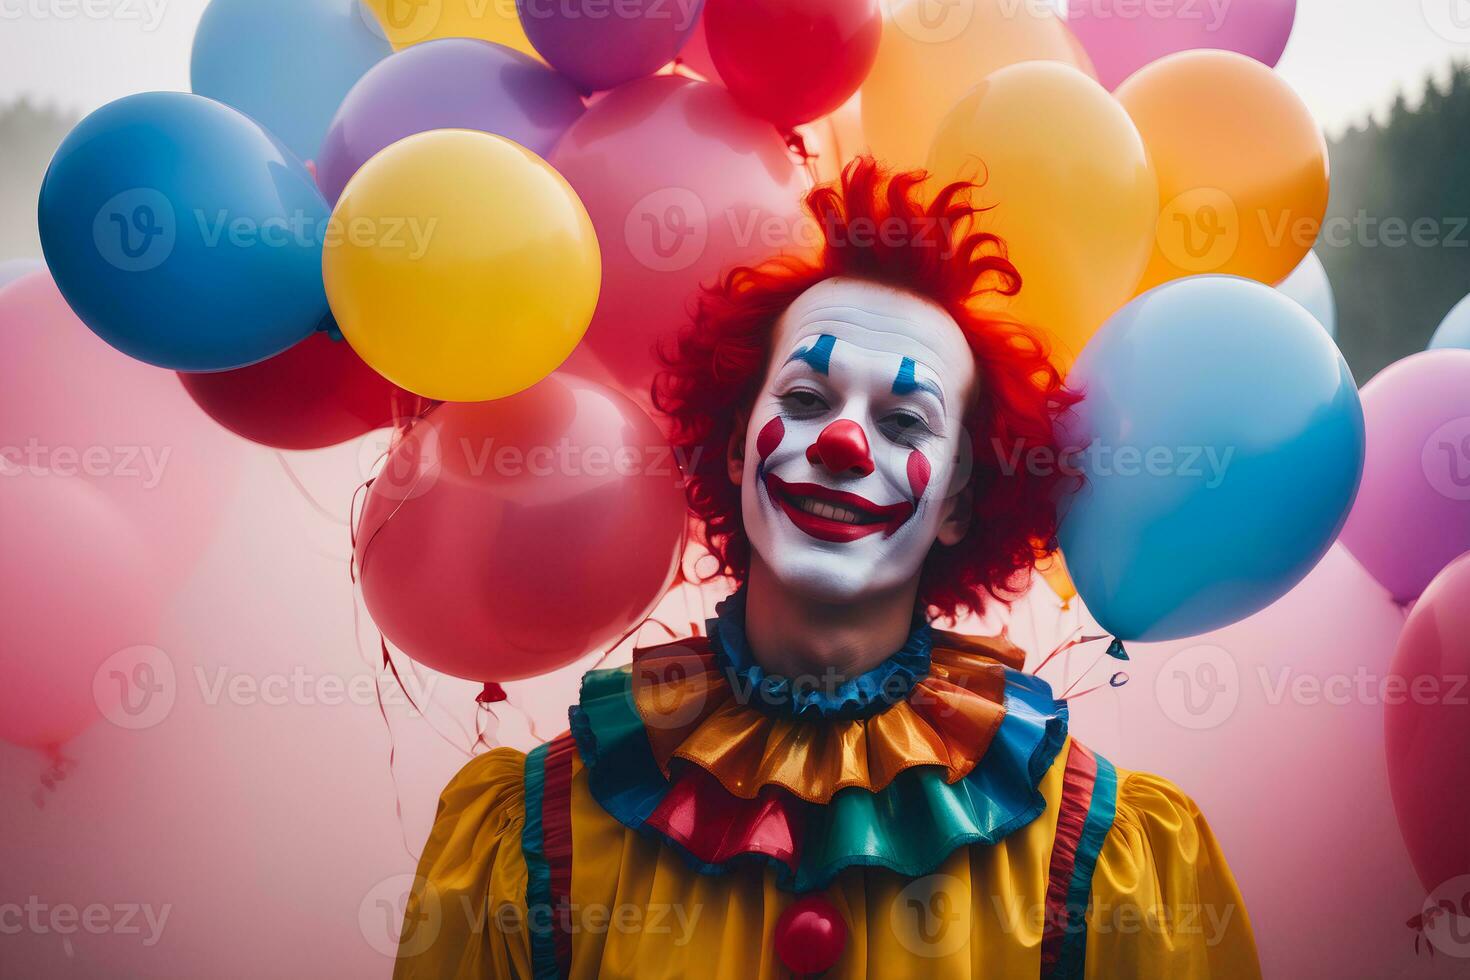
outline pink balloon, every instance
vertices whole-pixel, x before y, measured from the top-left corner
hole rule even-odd
[[[158,610],[157,573],[148,561],[145,543],[98,489],[85,482],[0,468],[0,673],[0,740],[31,748],[54,749],[81,732],[99,717],[93,684],[99,669],[115,653],[151,643]]]
[[[1420,879],[1427,890],[1433,893],[1457,877],[1466,876],[1460,893],[1470,892],[1470,754],[1470,606],[1470,557],[1469,553],[1448,566],[1427,589],[1409,616],[1392,665],[1400,695],[1387,703],[1385,721],[1390,781],[1399,824]]]
[[[169,583],[181,583],[202,552],[227,503],[240,464],[235,445],[194,404],[173,372],[140,363],[114,350],[78,320],[43,269],[0,290],[0,458],[22,469],[78,478],[99,488],[142,533],[161,573]]]
[[[678,471],[661,431],[635,403],[609,388],[560,372],[526,392],[495,402],[441,405],[397,445],[372,488],[359,526],[356,558],[367,608],[385,637],[411,657],[435,670],[478,681],[506,682],[540,675],[612,645],[647,616],[671,583],[687,514]]]
[[[1224,49],[1248,55],[1272,68],[1278,63],[1292,31],[1296,13],[1296,0],[1234,0],[1226,4],[1180,2],[1160,4],[1138,0],[1069,0],[1067,24],[1091,56],[1101,82],[1111,91],[1141,67],[1173,53],[1202,48]]]
[[[1450,561],[1470,549],[1470,350],[1441,349],[1415,355],[1386,368],[1362,389],[1362,400],[1366,422],[1366,461],[1362,487],[1340,539],[1401,603],[1415,599]]]
[[[734,265],[756,262],[815,239],[805,232],[801,207],[803,185],[790,153],[773,126],[744,112],[724,88],[682,77],[658,76],[626,84],[599,101],[568,131],[551,161],[575,188],[592,217],[602,247],[604,274],[601,299],[585,340],[567,366],[576,373],[611,381],[646,406],[657,365],[655,350],[686,324],[698,286]]]

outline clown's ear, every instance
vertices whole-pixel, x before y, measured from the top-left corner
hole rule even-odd
[[[972,482],[967,484],[960,492],[949,497],[940,504],[946,509],[937,534],[937,540],[942,546],[953,547],[965,539],[972,525],[974,514],[974,488]]]
[[[735,418],[727,448],[727,472],[732,483],[737,486],[743,485],[749,421],[749,411],[738,413]]]

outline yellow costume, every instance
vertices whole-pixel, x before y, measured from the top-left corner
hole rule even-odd
[[[918,625],[908,645],[885,664],[830,693],[805,690],[763,673],[745,651],[739,624],[723,611],[710,636],[639,653],[630,667],[588,674],[568,733],[528,755],[501,748],[471,762],[445,790],[404,923],[397,980],[503,977],[771,979],[789,976],[772,943],[780,915],[800,895],[822,895],[846,924],[847,943],[827,976],[889,978],[1153,977],[1246,980],[1260,975],[1247,913],[1215,839],[1193,803],[1163,779],[1117,769],[1066,735],[1066,708],[1038,678],[1021,673],[1021,653],[1004,641],[964,638]]]

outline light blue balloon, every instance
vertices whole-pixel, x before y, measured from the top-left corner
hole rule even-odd
[[[375,64],[393,52],[372,14],[357,0],[212,0],[201,19],[192,49],[191,74],[193,91],[234,107],[257,120],[303,160],[314,159],[335,114],[350,88]]]
[[[1435,333],[1429,345],[1429,349],[1445,349],[1449,348],[1470,349],[1470,296],[1467,296],[1452,309]]]
[[[1114,316],[1090,342],[1068,379],[1086,394],[1074,417],[1063,419],[1067,446],[1089,447],[1075,458],[1087,484],[1064,504],[1060,541],[1069,569],[1090,612],[1119,639],[1155,641],[1197,635],[1242,619],[1282,597],[1313,568],[1338,536],[1357,492],[1364,466],[1364,418],[1353,376],[1333,342],[1305,310],[1268,286],[1231,276],[1202,276],[1172,282],[1140,296]]]
[[[312,177],[300,161],[255,122],[229,107],[197,95],[149,92],[115,101],[86,117],[61,143],[43,181],[37,219],[45,258],[58,287],[80,319],[113,346],[137,359],[177,371],[215,371],[241,367],[266,359],[298,343],[329,319],[320,263],[330,212]]]
[[[1276,288],[1306,308],[1322,325],[1333,339],[1337,338],[1337,310],[1332,286],[1324,266],[1315,252],[1309,252],[1307,256],[1290,276]]]

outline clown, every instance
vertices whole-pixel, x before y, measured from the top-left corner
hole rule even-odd
[[[757,978],[772,977],[1258,977],[1247,911],[1208,825],[1190,800],[1165,780],[1120,769],[1068,736],[1067,710],[1006,640],[945,633],[936,624],[1023,591],[1042,545],[1053,541],[1064,476],[1014,465],[1035,448],[1056,450],[1056,418],[1076,403],[1030,329],[980,315],[976,299],[1021,288],[1000,240],[978,231],[964,184],[921,200],[922,174],[886,175],[865,158],[807,200],[826,243],[813,261],[786,257],[736,271],[706,290],[654,393],[691,468],[687,495],[708,547],[737,588],[701,637],[637,653],[631,666],[587,674],[567,733],[527,755],[500,748],[471,762],[445,790],[405,921],[397,977]]]

